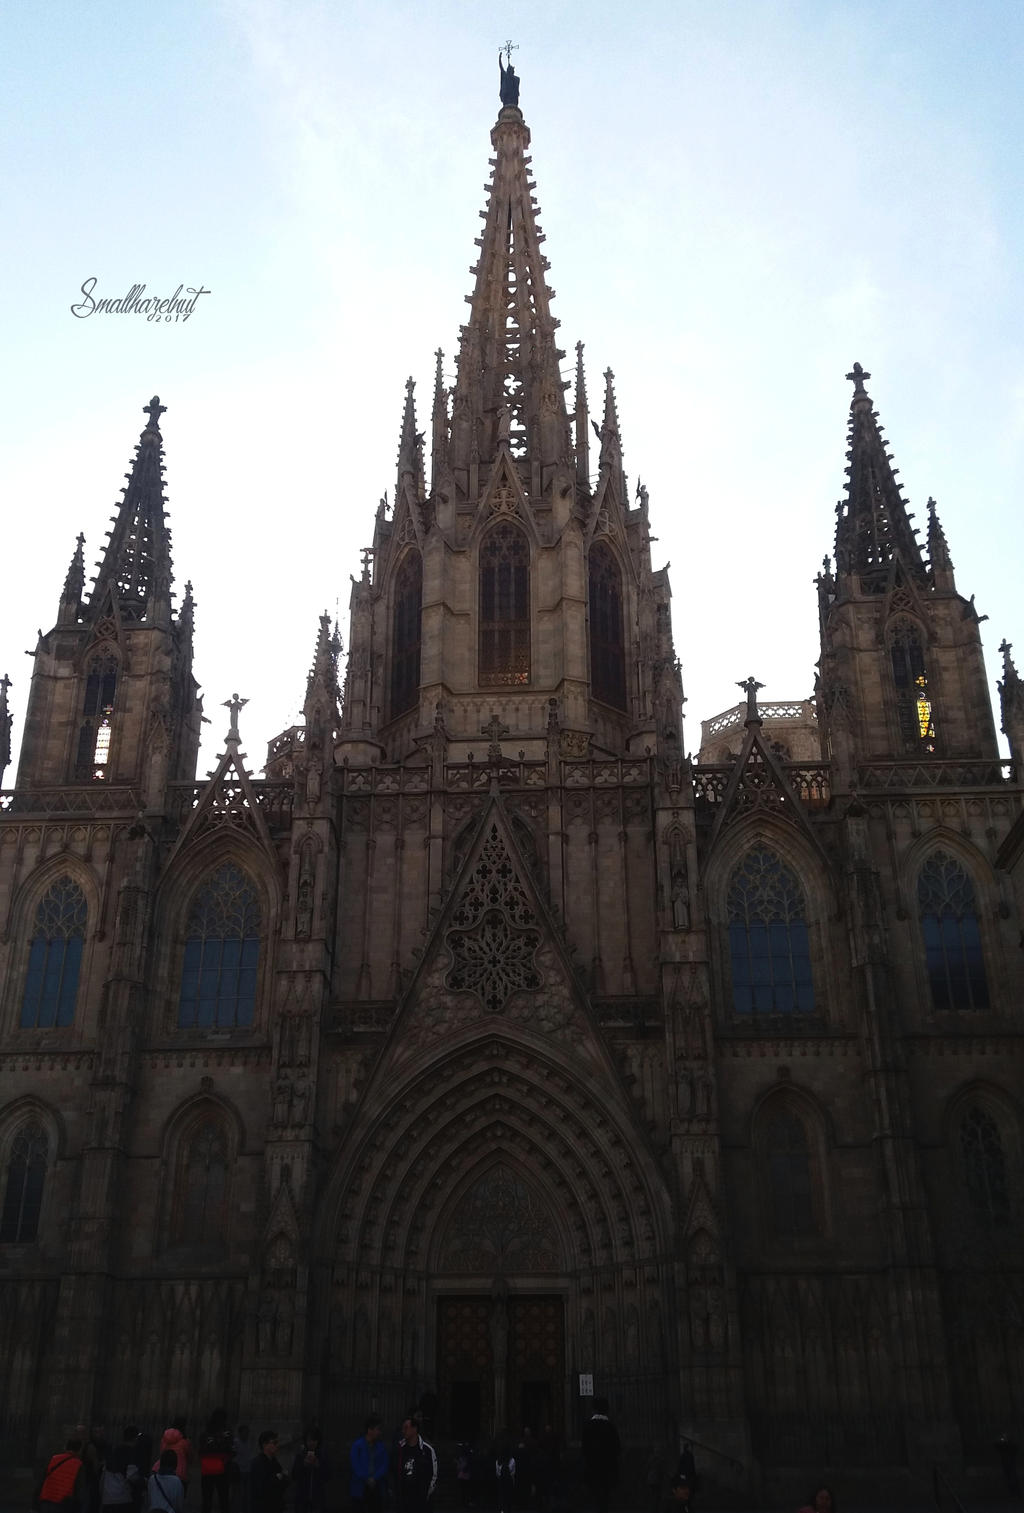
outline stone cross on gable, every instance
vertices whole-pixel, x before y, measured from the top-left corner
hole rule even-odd
[[[242,698],[236,692],[222,705],[230,710],[230,725],[227,740],[236,744],[240,742],[240,736],[238,724],[238,717],[242,708],[248,703],[248,699]]]
[[[501,723],[496,712],[492,712],[491,717],[488,723],[481,727],[481,733],[489,738],[488,759],[492,764],[501,762],[502,756],[500,741],[501,737],[509,733],[509,727]]]
[[[752,675],[746,679],[737,683],[738,687],[745,692],[747,703],[745,724],[755,723],[760,724],[762,723],[757,704],[757,692],[765,686],[758,681]]]

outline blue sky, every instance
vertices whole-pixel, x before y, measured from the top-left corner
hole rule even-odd
[[[649,486],[656,565],[671,560],[674,630],[688,697],[686,746],[697,748],[700,720],[738,700],[735,681],[754,671],[771,699],[807,695],[817,654],[813,577],[831,542],[844,477],[849,365],[861,360],[919,524],[935,494],[963,592],[976,594],[993,681],[1003,635],[1024,648],[1019,572],[1024,394],[1021,155],[1024,6],[1014,3],[833,3],[823,0],[584,4],[450,0],[421,4],[225,0],[136,11],[119,4],[8,4],[0,18],[4,316],[0,459],[5,517],[0,667],[13,677],[12,708],[23,711],[36,627],[49,627],[78,530],[94,562],[152,392],[161,393],[176,574],[196,585],[198,673],[213,720],[202,769],[220,746],[231,691],[249,696],[241,727],[253,767],[262,765],[266,740],[297,717],[321,609],[339,610],[346,639],[348,593],[380,494],[392,488],[404,381],[412,373],[425,419],[438,344],[449,371],[470,277],[497,102],[496,47],[512,34],[564,347],[585,340],[592,406],[606,365],[614,368],[628,474]],[[184,326],[69,313],[90,275],[101,294],[202,284],[211,290]]]

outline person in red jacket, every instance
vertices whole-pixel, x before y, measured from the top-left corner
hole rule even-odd
[[[64,1504],[67,1513],[67,1507],[76,1501],[77,1484],[83,1468],[81,1440],[72,1438],[67,1441],[64,1451],[55,1453],[50,1459],[40,1487],[38,1506],[40,1513],[50,1513]]]

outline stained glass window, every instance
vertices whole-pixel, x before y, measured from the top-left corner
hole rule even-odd
[[[183,1028],[207,1028],[245,1026],[253,1023],[262,922],[257,892],[250,879],[232,862],[221,866],[195,894],[188,918],[179,1007],[179,1025]]]
[[[422,561],[418,551],[409,551],[402,562],[394,583],[391,685],[391,717],[396,716],[415,706],[419,695],[421,650]]]
[[[791,1110],[777,1109],[767,1116],[763,1133],[764,1148],[769,1183],[771,1220],[775,1234],[792,1236],[814,1234],[818,1228],[815,1212],[811,1167],[811,1155],[807,1132],[803,1120]]]
[[[111,654],[93,659],[87,670],[82,722],[80,727],[75,769],[76,777],[103,781],[106,777],[109,759],[118,671],[117,659]]]
[[[621,571],[612,551],[601,541],[592,546],[589,557],[589,597],[591,680],[593,697],[621,709],[626,709],[626,686],[622,581]]]
[[[921,869],[918,882],[918,903],[933,1005],[936,1010],[968,1010],[989,1008],[989,998],[974,887],[968,874],[954,858],[939,850],[931,855]]]
[[[480,547],[479,580],[479,683],[486,687],[526,685],[530,678],[530,557],[528,541],[520,530],[509,524],[501,524],[488,531]]]
[[[903,742],[908,751],[931,753],[935,751],[935,728],[921,633],[917,626],[907,621],[899,621],[890,632],[889,642],[891,663],[896,694],[897,713]]]
[[[1010,1218],[1010,1204],[1005,1155],[999,1128],[992,1116],[977,1104],[967,1110],[960,1124],[960,1141],[968,1199],[975,1218],[988,1229],[1008,1225]]]
[[[749,852],[731,875],[727,901],[729,938],[734,1010],[740,1014],[782,1014],[814,1012],[814,993],[803,894],[796,876],[773,851],[760,847]]]
[[[185,1147],[181,1180],[181,1198],[177,1207],[176,1240],[202,1244],[211,1249],[223,1249],[225,1227],[228,1160],[228,1146],[224,1129],[217,1119],[207,1119],[193,1132]]]
[[[28,1123],[15,1134],[8,1166],[3,1208],[0,1217],[0,1243],[31,1243],[37,1238],[47,1164],[48,1144],[45,1132],[37,1123]]]
[[[65,1027],[73,1023],[87,918],[87,905],[82,891],[69,876],[61,876],[47,891],[37,908],[22,999],[21,1028]]]

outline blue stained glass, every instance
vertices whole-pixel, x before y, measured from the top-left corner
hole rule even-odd
[[[54,883],[40,901],[36,914],[23,990],[20,1022],[22,1028],[47,1028],[70,1025],[73,1021],[83,951],[87,909],[84,895],[70,877],[64,876]]]
[[[973,884],[963,867],[952,857],[940,850],[927,859],[917,880],[920,922],[933,1007],[937,1010],[971,1010],[988,1008],[989,1001],[980,930]]]
[[[262,922],[258,897],[251,880],[232,863],[219,868],[195,894],[190,911],[179,1001],[179,1025],[184,1028],[229,1028],[253,1023]]]
[[[751,851],[733,872],[728,893],[729,939],[734,1011],[739,1014],[770,1014],[814,1013],[813,985],[808,934],[805,922],[803,896],[795,876],[775,854],[764,848]]]

